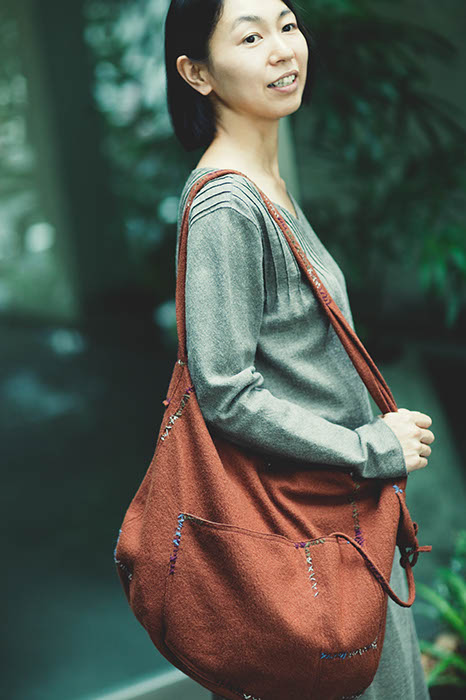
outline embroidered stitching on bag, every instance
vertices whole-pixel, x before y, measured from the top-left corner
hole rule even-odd
[[[129,569],[129,568],[124,565],[121,561],[116,558],[116,552],[119,540],[121,535],[122,529],[120,528],[116,544],[114,550],[113,556],[115,564],[121,568],[126,574],[129,580],[131,580],[133,575]]]
[[[392,485],[395,490],[396,493],[400,492],[402,493],[403,491],[404,490],[397,486],[399,485],[393,484],[395,485]]]
[[[348,696],[343,696],[339,699],[342,700],[355,700],[358,698],[362,697],[362,696],[367,688],[364,689],[364,690],[356,694]]]
[[[343,659],[350,658],[358,654],[361,655],[366,652],[372,648],[377,648],[377,636],[374,641],[370,644],[362,648],[360,648],[350,652],[339,652],[332,654],[328,654],[321,652],[320,658],[328,660],[339,659]]]
[[[175,422],[182,414],[184,408],[190,397],[191,392],[194,391],[194,386],[189,386],[191,387],[187,387],[181,401],[180,405],[178,409],[175,413],[170,416],[168,424],[165,428],[164,433],[160,436],[160,440],[163,442],[168,435]]]
[[[162,403],[166,408],[171,403],[172,397],[168,397],[168,395],[162,402]],[[181,373],[180,375],[176,384],[176,385],[173,390],[173,393],[175,393],[181,380],[183,375]],[[177,362],[180,366],[186,366],[187,363],[183,362],[182,360],[178,359]]]
[[[173,542],[175,545],[174,553],[170,558],[170,567],[169,574],[174,574],[175,565],[177,557],[179,544],[181,539],[181,531],[185,517],[183,513],[180,513],[177,519],[178,521],[178,525]]]
[[[383,577],[375,568],[371,561],[370,561],[366,557],[366,561],[367,565],[375,577],[382,585],[383,586],[385,582]]]
[[[361,528],[360,529],[359,515],[355,498],[357,490],[360,488],[360,484],[353,479],[354,485],[353,494],[347,498],[352,506],[352,514],[354,522],[355,539],[362,548],[365,540],[363,536]]]
[[[315,589],[314,598],[318,595],[319,591],[317,589],[317,582],[315,578],[315,573],[312,564],[312,558],[310,555],[309,542],[305,548],[306,558],[306,560],[309,565],[308,572],[312,572],[309,576],[309,580],[313,580],[312,587],[312,589]]]
[[[298,548],[302,548],[307,546],[308,545],[317,545],[323,543],[325,543],[325,538],[320,538],[315,540],[304,542],[299,542],[295,543],[295,547]]]
[[[243,690],[238,688],[227,681],[221,681],[217,679],[215,682],[218,685],[231,691],[235,693],[240,697],[246,700],[262,700],[262,698],[253,695],[243,691]]]

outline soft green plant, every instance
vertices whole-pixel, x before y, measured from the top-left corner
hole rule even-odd
[[[447,327],[452,327],[460,312],[462,301],[462,291],[466,283],[466,226],[456,225],[446,225],[438,230],[428,232],[425,237],[421,255],[421,262],[419,272],[421,285],[425,291],[431,291],[444,302],[446,315],[445,319]]]
[[[458,648],[454,651],[443,648],[433,642],[420,640],[420,650],[438,661],[428,674],[427,683],[429,687],[436,685],[453,685],[466,687],[466,584],[465,580],[466,564],[466,530],[462,530],[458,534],[454,549],[454,553],[449,567],[441,567],[437,569],[433,588],[422,583],[417,583],[417,591],[429,605],[430,615],[443,623],[458,641]]]
[[[424,296],[423,305],[436,299],[444,306],[444,326],[452,329],[466,303],[466,233],[464,224],[466,201],[466,132],[464,128],[464,112],[436,93],[431,81],[431,67],[436,63],[456,71],[457,50],[447,37],[425,25],[421,19],[412,21],[404,1],[342,0],[297,0],[305,11],[306,22],[317,40],[319,75],[311,107],[293,114],[295,138],[303,155],[298,161],[302,181],[312,183],[316,180],[313,155],[319,155],[328,165],[326,172],[336,187],[327,195],[311,187],[303,190],[304,204],[317,230],[324,233],[331,249],[347,270],[352,291],[362,292],[361,301],[367,306],[369,288],[373,307],[378,310],[383,307],[384,277],[394,273],[388,261],[414,271],[412,282]]]

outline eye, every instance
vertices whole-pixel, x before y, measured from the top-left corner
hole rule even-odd
[[[289,26],[293,27],[297,29],[298,28],[296,23],[289,23],[282,28],[285,29],[285,27]]]
[[[257,34],[254,34],[250,35],[244,39],[243,43],[246,42],[250,44],[253,42],[248,42],[248,39],[250,39],[255,36],[260,36]]]
[[[257,33],[255,34],[250,35],[243,40],[243,43],[247,42],[245,43],[252,44],[257,42],[253,42],[247,41],[250,39],[255,36],[259,36]],[[284,25],[283,29],[284,31],[286,27],[291,27],[297,29],[298,29],[298,27],[296,23],[289,23],[285,25]]]

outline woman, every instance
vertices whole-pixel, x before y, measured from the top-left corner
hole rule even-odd
[[[429,415],[409,409],[374,417],[366,389],[257,189],[261,189],[281,212],[346,318],[354,326],[343,273],[314,231],[278,172],[278,120],[295,112],[311,95],[315,62],[313,44],[290,0],[172,0],[166,20],[166,56],[168,103],[175,132],[186,150],[203,149],[202,157],[188,177],[180,200],[176,264],[182,215],[191,186],[202,176],[217,169],[234,169],[247,176],[227,174],[207,183],[195,197],[190,208],[186,282],[186,340],[191,374],[203,416],[210,428],[233,442],[265,451],[271,458],[326,468],[347,470],[363,478],[398,478],[426,466],[434,438]],[[373,682],[362,695],[369,700],[427,700],[429,696],[422,671],[419,648],[411,609],[399,607],[389,598],[386,633],[380,664]],[[408,594],[404,571],[395,555],[390,584],[406,601]]]

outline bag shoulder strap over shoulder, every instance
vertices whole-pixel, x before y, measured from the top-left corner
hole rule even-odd
[[[293,233],[270,199],[257,186],[250,178],[237,170],[224,169],[209,173],[197,180],[190,190],[182,219],[179,244],[178,271],[176,290],[176,309],[178,342],[178,359],[187,362],[185,315],[185,287],[189,210],[195,196],[208,181],[230,173],[238,174],[251,181],[258,190],[270,213],[281,229],[299,265],[307,277],[320,302],[350,358],[372,397],[382,413],[397,411],[397,406],[391,391],[378,368],[361,341],[348,322],[320,279],[315,269],[308,259]]]

